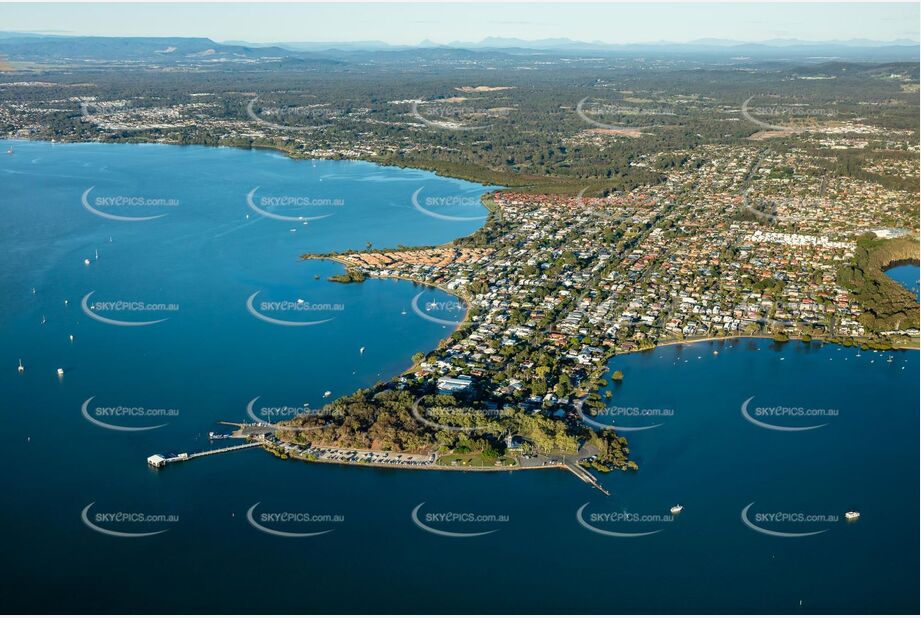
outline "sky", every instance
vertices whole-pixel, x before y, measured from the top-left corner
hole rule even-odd
[[[281,42],[381,41],[393,44],[416,44],[426,40],[441,44],[459,41],[479,41],[489,36],[528,39],[559,38],[610,43],[685,42],[707,38],[753,41],[787,38],[814,41],[865,39],[884,41],[899,39],[919,40],[919,3],[802,3],[712,4],[694,3],[594,4],[404,3],[373,3],[249,4],[0,4],[0,30],[57,34],[117,36],[193,36],[258,43]]]

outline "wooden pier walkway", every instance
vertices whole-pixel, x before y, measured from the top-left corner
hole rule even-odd
[[[190,453],[180,453],[176,455],[168,455],[154,454],[147,458],[148,465],[155,468],[162,468],[169,464],[182,462],[201,457],[235,451],[260,446],[260,442],[247,442],[247,443],[231,446]]]

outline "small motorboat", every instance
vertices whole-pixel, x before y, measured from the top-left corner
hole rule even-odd
[[[23,373],[24,371],[24,366],[21,360],[22,359],[19,359],[18,370],[19,373]]]
[[[64,375],[64,371],[63,368],[58,368],[57,370],[57,374],[60,378],[61,377]]]
[[[676,505],[671,507],[670,510],[671,513],[676,515],[682,512],[684,507],[682,505],[678,504]]]
[[[845,519],[848,521],[853,521],[857,520],[860,516],[860,513],[855,511],[849,511],[845,513]]]
[[[91,264],[91,260],[89,258],[85,258],[84,260],[84,264],[86,265],[90,265]]]
[[[323,397],[326,398],[327,398],[332,395],[332,392],[327,390],[327,391],[324,392]]]

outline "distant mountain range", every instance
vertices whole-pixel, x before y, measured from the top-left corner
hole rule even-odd
[[[0,55],[10,61],[51,62],[131,62],[162,64],[180,63],[203,64],[228,63],[289,63],[350,61],[372,53],[377,58],[391,54],[394,61],[412,52],[424,57],[435,53],[440,59],[456,54],[460,59],[475,54],[497,54],[505,56],[543,54],[557,56],[573,54],[611,56],[644,56],[813,61],[841,60],[856,61],[918,61],[919,43],[904,39],[889,41],[856,40],[816,42],[787,39],[747,42],[718,39],[702,39],[686,43],[662,42],[623,44],[575,41],[567,38],[544,39],[531,41],[513,38],[489,37],[477,42],[457,42],[442,44],[424,41],[417,45],[393,45],[378,41],[332,42],[285,42],[262,44],[239,41],[217,42],[207,38],[171,37],[99,37],[11,32],[0,32]]]

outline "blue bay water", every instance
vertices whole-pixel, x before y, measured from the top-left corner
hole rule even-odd
[[[391,471],[282,461],[258,449],[194,460],[154,471],[144,461],[152,452],[206,450],[216,420],[244,420],[246,404],[311,407],[404,370],[412,353],[433,348],[450,328],[414,315],[412,299],[449,303],[452,297],[398,280],[339,285],[325,279],[344,270],[335,263],[298,260],[301,253],[449,242],[481,224],[430,218],[412,207],[411,195],[477,197],[487,188],[422,172],[348,162],[291,161],[272,152],[166,146],[17,144],[15,155],[0,160],[4,225],[0,232],[4,263],[0,277],[0,386],[6,445],[0,452],[6,556],[0,563],[0,594],[4,611],[83,612],[816,612],[916,612],[918,608],[918,352],[882,354],[814,344],[743,341],[669,347],[612,360],[626,379],[612,387],[612,407],[674,410],[656,429],[626,433],[640,472],[602,476],[609,498],[564,472],[466,473]],[[857,524],[782,524],[778,530],[828,530],[806,538],[779,538],[757,533],[740,522],[741,509],[753,501],[761,512],[862,513]],[[160,429],[136,432],[110,431],[85,421],[79,408],[91,396],[95,405],[178,409]],[[751,405],[836,409],[823,428],[802,432],[769,431],[744,420],[739,406],[752,396]],[[426,512],[506,515],[510,521],[455,528],[497,532],[474,538],[447,538],[423,532],[409,516],[421,502]],[[332,531],[315,537],[283,538],[254,530],[245,515],[256,502],[260,512],[293,512],[342,518],[290,530]],[[177,304],[178,311],[98,312],[127,320],[168,319],[147,327],[119,327],[94,321],[80,309],[80,299],[91,291],[93,300]],[[138,526],[102,522],[111,529],[167,531],[144,538],[117,538],[97,533],[81,522],[81,511],[92,502],[91,513],[170,514],[179,520]],[[662,531],[633,539],[593,534],[576,521],[576,512],[663,514],[677,501],[686,508],[673,522],[594,522],[606,531]],[[92,186],[88,199],[128,195],[178,200],[178,205],[98,207],[130,216],[167,215],[147,222],[112,221],[87,212],[79,198]],[[299,299],[327,309],[264,312],[278,319],[331,321],[308,327],[282,327],[253,318],[244,303],[254,293],[269,302]],[[255,187],[254,202],[281,216],[332,216],[303,223],[259,217],[245,201]],[[275,206],[259,197],[307,196],[327,205]],[[448,215],[479,216],[484,210],[460,201]],[[150,425],[150,419],[118,418],[126,426]],[[623,424],[645,424],[648,419],[624,417]]]
[[[921,287],[919,287],[919,273],[921,270],[917,264],[902,264],[886,270],[886,274],[914,294],[917,300],[921,301]]]

